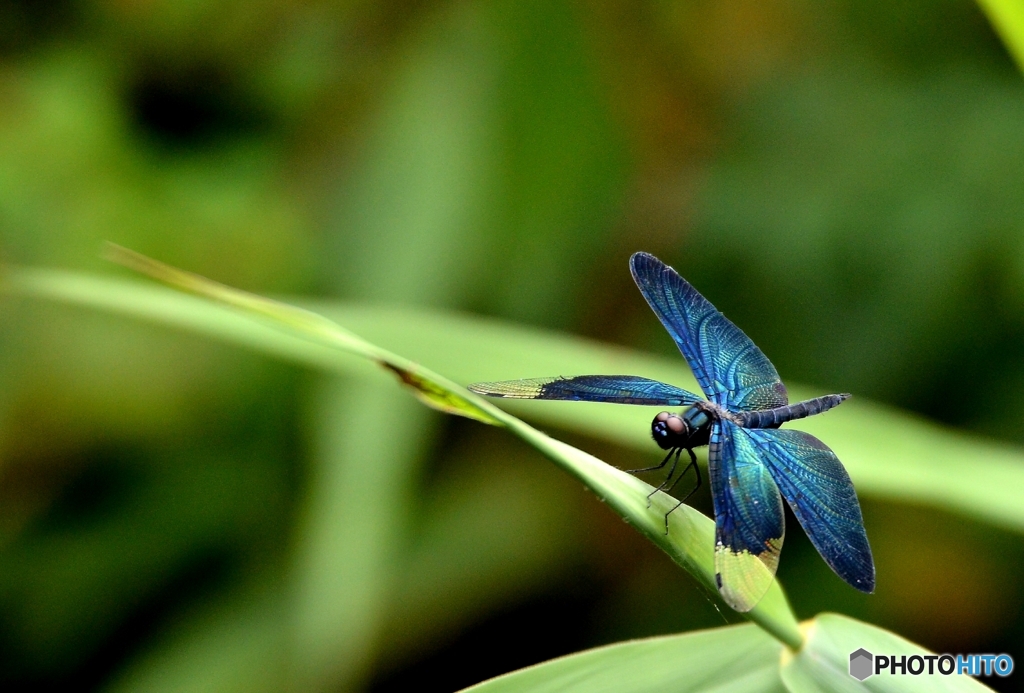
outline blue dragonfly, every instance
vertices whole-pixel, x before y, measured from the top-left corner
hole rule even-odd
[[[708,465],[716,525],[715,566],[717,587],[724,600],[737,611],[750,611],[774,581],[785,533],[783,497],[826,563],[847,583],[864,593],[874,592],[875,570],[856,493],[847,472],[833,451],[815,437],[801,431],[779,428],[782,424],[829,410],[851,396],[847,394],[828,395],[792,404],[776,369],[755,344],[673,269],[648,253],[635,253],[630,260],[631,273],[639,289],[684,356],[704,394],[704,398],[675,386],[636,376],[589,375],[475,383],[468,389],[492,397],[603,402],[685,408],[679,413],[660,411],[652,421],[652,437],[668,454],[660,465],[636,471],[652,471],[673,462],[666,480],[654,491],[669,489],[682,450],[687,452],[690,460],[676,481],[694,468],[697,487],[702,483],[693,448],[708,445]]]

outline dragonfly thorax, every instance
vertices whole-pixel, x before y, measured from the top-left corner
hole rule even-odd
[[[708,444],[710,432],[711,419],[706,412],[695,406],[689,408],[680,415],[665,411],[658,413],[652,422],[652,435],[656,443],[662,448],[668,450],[680,448],[690,449]]]

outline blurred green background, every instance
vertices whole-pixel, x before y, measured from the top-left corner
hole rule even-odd
[[[765,350],[786,380],[882,402],[1013,445],[1024,441],[1024,82],[982,13],[971,1],[620,1],[318,2],[314,0],[0,0],[0,253],[5,262],[114,273],[97,255],[108,239],[221,281],[265,294],[466,311],[678,356],[628,277],[627,256],[643,248],[671,263]],[[0,316],[0,687],[20,690],[327,691],[453,690],[506,671],[593,645],[741,620],[551,464],[503,432],[428,411],[399,389],[353,376],[331,378],[194,336],[71,307],[6,297]],[[874,622],[938,651],[1009,652],[1022,663],[1023,537],[955,514],[866,498],[862,501],[878,569],[878,594],[860,596],[833,576],[792,520],[779,575],[800,617],[834,609]],[[623,468],[646,466],[653,459],[573,433],[554,433]],[[558,374],[507,372],[497,364],[478,379]],[[693,503],[711,513],[704,488]],[[993,683],[1013,691],[1021,676]]]

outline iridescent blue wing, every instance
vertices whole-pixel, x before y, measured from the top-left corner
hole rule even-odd
[[[849,476],[834,452],[819,440],[804,432],[788,429],[743,429],[746,435],[754,441],[780,490],[813,544],[827,564],[850,585],[864,592],[873,592],[875,584],[875,569],[857,497]]]
[[[788,404],[788,396],[776,370],[767,358],[744,333],[725,317],[673,269],[648,253],[636,253],[630,258],[632,276],[648,303],[677,344],[708,399],[718,404],[734,409],[748,410],[767,409]]]
[[[469,385],[468,389],[476,393],[493,397],[604,402],[643,405],[686,406],[702,400],[698,396],[680,388],[661,382],[634,376],[587,375],[567,378],[562,377],[527,379],[493,382],[483,382]]]
[[[744,429],[726,420],[718,420],[712,425],[708,461],[716,525],[715,565],[717,586],[724,600],[737,611],[747,612],[757,604],[771,585],[775,575],[784,538],[784,513],[779,489],[761,459],[760,452]]]

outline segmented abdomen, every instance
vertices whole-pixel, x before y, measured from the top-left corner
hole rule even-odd
[[[838,405],[852,395],[843,393],[823,396],[793,404],[770,409],[754,411],[741,411],[731,412],[742,426],[748,428],[776,428],[786,422],[811,416],[828,410]]]

